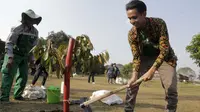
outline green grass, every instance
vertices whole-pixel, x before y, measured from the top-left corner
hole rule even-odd
[[[166,103],[164,99],[165,98],[164,93],[164,91],[159,80],[151,80],[153,81],[146,82],[142,84],[141,84],[139,92],[137,99],[136,112],[163,112]],[[87,77],[75,77],[70,79],[71,88],[70,91],[70,100],[74,100],[78,99],[82,97],[90,97],[94,91],[99,90],[112,90],[117,88],[121,86],[122,85],[113,85],[107,83],[107,79],[103,76],[97,76],[99,77],[95,77],[96,83],[95,85],[87,83]],[[200,86],[194,85],[195,84],[190,84],[178,83],[179,100],[177,112],[200,112]],[[52,105],[46,104],[45,100],[42,103],[39,99],[38,101],[27,101],[19,103],[20,104],[17,103],[9,105],[9,107],[5,106],[4,105],[3,110],[9,109],[10,111],[12,108],[12,111],[18,109],[16,108],[27,109],[31,109],[31,108],[39,110],[40,109],[49,110],[58,108],[62,109],[62,103],[60,104]],[[117,105],[109,106],[99,101],[91,105],[93,111],[96,112],[123,112],[123,105]],[[46,83],[47,87],[52,85],[60,87],[62,79],[53,78],[49,78]],[[70,105],[70,110],[74,112],[80,112],[81,109],[80,109],[79,105]],[[125,98],[125,91],[124,91],[117,93],[124,101]],[[30,84],[33,77],[29,77],[29,79],[28,83]],[[41,79],[40,79],[36,85],[40,85],[41,81]],[[0,81],[1,83],[1,79],[0,77]]]
[[[163,112],[166,103],[164,99],[165,98],[164,93],[164,91],[159,80],[151,80],[153,81],[146,82],[141,85],[137,99],[136,112]],[[119,87],[121,85],[112,85],[107,83],[107,79],[106,78],[101,76],[102,77],[95,77],[96,83],[95,85],[87,83],[87,77],[77,77],[71,78],[71,85],[70,98],[73,99],[78,99],[82,97],[87,97],[91,96],[93,91],[105,89],[106,90],[112,90]],[[177,112],[199,112],[200,110],[200,86],[195,85],[191,84],[178,83],[178,87],[179,99],[178,108]],[[97,102],[91,105],[93,111],[98,112],[123,112],[123,105],[119,105],[109,106],[100,102]],[[60,81],[62,80],[56,79],[51,79],[46,83],[49,85],[53,85],[60,86]],[[123,91],[116,94],[120,96],[124,101],[125,95],[125,91]]]

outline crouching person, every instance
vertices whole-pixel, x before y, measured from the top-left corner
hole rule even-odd
[[[39,76],[43,76],[43,80],[41,86],[42,89],[46,89],[45,86],[46,81],[48,76],[48,71],[47,73],[46,69],[42,64],[41,59],[43,57],[38,58],[40,59],[37,59],[35,63],[36,67],[36,72],[34,74],[34,78],[33,78],[31,86],[34,86],[37,81],[39,77]]]

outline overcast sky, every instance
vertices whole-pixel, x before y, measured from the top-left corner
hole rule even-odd
[[[42,23],[37,26],[40,36],[46,37],[49,31],[58,31],[62,30],[66,33],[75,37],[82,34],[86,34],[90,37],[93,44],[96,50],[92,53],[96,54],[104,50],[108,50],[110,54],[110,62],[125,64],[132,60],[132,56],[130,48],[128,42],[127,37],[127,33],[131,26],[128,21],[125,9],[125,5],[129,0],[33,0],[1,0],[0,12],[1,16],[0,21],[0,37],[2,40],[6,40],[12,26],[16,26],[20,24],[21,17],[21,13],[29,8],[34,10],[37,14],[43,17]],[[169,32],[170,40],[171,44],[177,55],[179,59],[178,62],[178,68],[188,66],[198,72],[198,68],[193,62],[190,58],[188,53],[185,51],[185,47],[191,42],[192,36],[200,31],[200,15],[196,12],[200,10],[199,6],[200,2],[199,0],[143,0],[147,6],[147,16],[152,17],[158,17],[162,18],[166,21]]]

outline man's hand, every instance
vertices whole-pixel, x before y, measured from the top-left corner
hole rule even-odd
[[[132,88],[132,85],[138,78],[138,73],[134,73],[133,72],[132,77],[128,82],[127,87],[131,88],[130,87]],[[133,86],[134,88],[135,86],[136,85]]]
[[[12,66],[13,62],[13,58],[11,57],[8,58],[8,62],[6,66],[9,70]]]
[[[151,71],[147,71],[142,77],[144,80],[145,81],[151,80],[153,77],[155,72]]]

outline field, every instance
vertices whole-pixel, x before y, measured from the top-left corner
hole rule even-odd
[[[137,99],[136,112],[163,112],[166,103],[164,100],[164,91],[162,88],[159,80],[152,80],[141,85],[139,93]],[[107,79],[103,76],[97,76],[99,77],[95,77],[96,83],[97,84],[91,84],[87,83],[87,77],[77,77],[71,78],[71,89],[70,96],[73,101],[82,97],[89,97],[91,96],[93,91],[105,89],[103,90],[111,90],[116,88],[120,86],[120,85],[109,84],[107,83]],[[11,94],[11,103],[7,104],[0,104],[0,112],[58,112],[62,110],[62,102],[59,104],[47,104],[45,100],[33,100],[35,101],[28,100],[20,102],[19,102],[12,100],[12,92]],[[179,99],[178,108],[177,112],[200,112],[200,87],[199,85],[189,84],[179,83],[178,85]],[[100,102],[97,102],[91,105],[93,112],[123,112],[123,105],[117,105],[109,106]],[[47,82],[47,87],[51,85],[58,86],[59,88],[62,80],[62,79],[53,78],[49,78]],[[71,105],[70,107],[70,111],[75,112],[80,112],[82,111],[79,105]],[[125,91],[120,92],[116,95],[119,95],[123,100],[125,97]],[[29,85],[32,78],[31,75],[29,79]],[[39,85],[40,83],[40,79],[37,84]],[[1,83],[1,78],[0,81]]]

